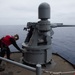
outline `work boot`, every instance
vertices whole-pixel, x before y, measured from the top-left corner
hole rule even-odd
[[[0,72],[4,71],[6,69],[0,65]]]

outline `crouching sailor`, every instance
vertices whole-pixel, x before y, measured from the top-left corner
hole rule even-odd
[[[15,36],[7,35],[6,36],[1,38],[0,41],[0,56],[3,57],[6,55],[8,60],[9,58],[11,61],[10,54],[11,53],[10,50],[9,46],[12,45],[21,52],[23,51],[19,48],[19,47],[16,42],[19,38],[19,35],[17,34],[13,35]],[[4,71],[5,70],[1,65],[2,60],[0,60],[0,71]]]

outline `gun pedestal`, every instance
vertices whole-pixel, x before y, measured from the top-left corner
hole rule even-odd
[[[27,23],[27,27],[29,30],[29,32],[25,41],[22,46],[23,46],[23,47],[26,51],[24,53],[23,61],[29,64],[35,65],[36,64],[46,64],[50,62],[51,62],[52,58],[52,54],[51,43],[51,36],[53,36],[49,33],[51,32],[50,21],[47,20],[50,18],[50,8],[49,4],[45,3],[42,3],[39,7],[39,19],[42,19],[36,23],[32,22],[34,23],[29,22]]]
[[[52,28],[61,27],[75,27],[75,25],[63,25],[63,23],[53,23],[53,24],[48,21],[49,18],[50,20],[50,8],[49,4],[45,3],[44,3],[40,4],[40,5],[38,9],[39,20],[40,18],[41,20],[35,23],[36,22],[31,23],[33,22],[28,22],[27,24],[28,34],[22,46],[25,52],[22,54],[24,54],[23,59],[23,61],[29,64],[35,65],[38,64],[46,64],[50,62],[51,62],[52,58],[52,54],[51,43],[52,36],[54,33],[52,29]]]

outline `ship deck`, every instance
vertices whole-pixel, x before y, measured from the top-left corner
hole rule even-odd
[[[73,71],[75,70],[73,66],[68,62],[59,56],[55,54],[52,55],[53,60],[54,64],[55,62],[54,67],[51,68],[51,65],[47,65],[46,67],[41,67],[44,69],[46,70],[44,71],[51,71],[56,72],[60,72]],[[36,75],[36,73],[25,69],[12,64],[4,61],[2,63],[6,64],[5,65],[5,71],[0,72],[0,75]],[[20,53],[12,53],[11,56],[12,59],[14,59],[14,61],[18,62],[22,62],[20,60],[22,56],[22,54]],[[48,73],[44,73],[41,75],[50,75],[49,72]],[[68,75],[75,75],[74,73],[70,73],[72,74],[65,74]]]

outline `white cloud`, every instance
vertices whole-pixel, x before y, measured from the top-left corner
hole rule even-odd
[[[63,22],[65,24],[75,24],[74,20],[75,18],[75,1],[73,0],[0,0],[0,25],[7,24],[5,25],[9,24],[13,25],[14,24],[24,24],[29,21],[36,22],[34,21],[38,21],[38,7],[40,3],[45,2],[49,3],[51,7],[51,22]]]

